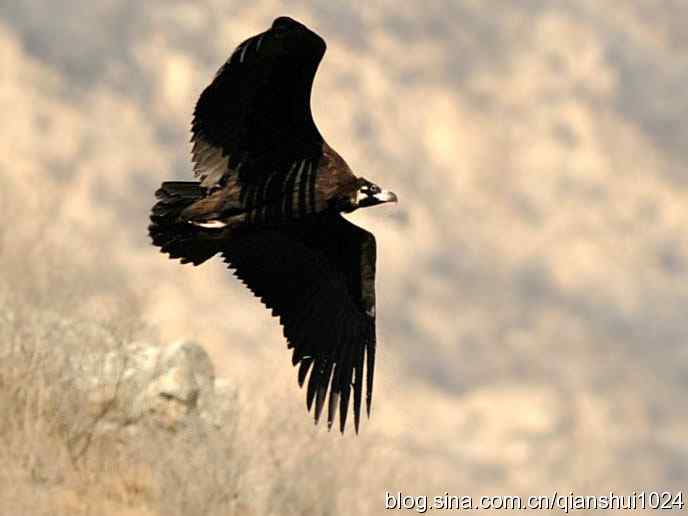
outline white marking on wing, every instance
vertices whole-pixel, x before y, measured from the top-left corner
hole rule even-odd
[[[243,49],[242,49],[239,61],[242,64],[245,56],[245,54],[249,46],[249,42],[246,43],[248,44],[245,44]]]
[[[262,190],[260,199],[258,200],[263,206],[258,210],[258,214],[262,216],[262,220],[265,221],[267,220],[267,205],[269,201],[267,197],[269,192],[269,187],[272,181],[276,174],[276,171],[273,171],[266,180]]]
[[[243,43],[236,48],[230,57],[227,62],[233,61],[235,57],[239,57],[246,45],[247,44]]]
[[[201,222],[189,221],[189,223],[195,226],[210,229],[217,229],[226,227],[227,223],[217,220],[213,220],[209,221]]]
[[[288,196],[286,190],[291,177],[294,172],[298,162],[295,162],[290,169],[287,175],[283,184],[283,192],[284,198],[282,208],[282,213],[286,212],[287,201],[289,197]]]
[[[262,197],[262,201],[265,202],[267,201],[267,196],[269,188],[270,185],[273,179],[276,174],[276,171],[273,171],[268,177],[263,188]]]
[[[292,214],[299,206],[299,189],[297,185],[300,185],[301,177],[304,170],[304,165],[306,164],[306,160],[302,160],[299,170],[298,170],[296,178],[294,182],[294,188],[292,192]]]

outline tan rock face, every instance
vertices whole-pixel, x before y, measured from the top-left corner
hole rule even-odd
[[[142,343],[132,344],[100,357],[87,357],[79,366],[82,376],[77,383],[84,389],[88,389],[89,409],[92,415],[105,414],[101,426],[109,429],[137,424],[146,419],[172,430],[183,423],[188,418],[209,417],[213,409],[214,387],[215,376],[212,364],[205,350],[193,342],[178,341],[167,346],[158,346]]]

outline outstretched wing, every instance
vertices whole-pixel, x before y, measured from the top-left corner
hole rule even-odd
[[[376,341],[375,334],[375,289],[374,284],[376,252],[375,238],[372,234],[356,226],[337,214],[323,217],[277,230],[266,229],[249,233],[229,242],[222,254],[239,279],[280,319],[289,348],[293,348],[292,362],[299,365],[298,380],[301,387],[307,378],[307,404],[309,411],[314,405],[314,416],[317,424],[326,399],[328,404],[327,426],[332,426],[338,408],[340,415],[340,430],[344,431],[351,391],[353,387],[353,408],[356,432],[359,427],[365,363],[366,409],[370,416]]]
[[[220,69],[213,81],[202,93],[195,108],[192,131],[194,171],[205,187],[224,184],[234,176],[244,183],[260,184],[270,174],[286,175],[301,160],[318,161],[323,140],[313,121],[310,105],[311,88],[316,71],[326,49],[324,40],[305,26],[287,17],[276,18],[270,29],[243,42]]]

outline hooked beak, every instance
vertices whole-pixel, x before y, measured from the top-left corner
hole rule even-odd
[[[379,203],[394,202],[395,203],[399,201],[395,193],[387,190],[383,190],[377,194],[373,196]]]

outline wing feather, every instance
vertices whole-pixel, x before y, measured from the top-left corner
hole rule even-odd
[[[293,348],[292,363],[298,366],[298,383],[306,386],[306,402],[317,424],[326,405],[328,428],[333,424],[338,408],[340,428],[344,432],[351,393],[353,388],[355,430],[359,428],[363,389],[367,389],[366,400],[369,415],[374,362],[375,337],[374,294],[375,243],[373,235],[347,221],[338,214],[314,217],[307,222],[253,231],[226,244],[222,254],[237,276],[280,319],[289,348]]]
[[[342,362],[342,369],[341,378],[339,382],[341,395],[340,400],[340,431],[344,432],[348,411],[351,389],[351,381],[353,373],[353,363],[356,353],[356,349],[351,352],[346,354]],[[349,338],[349,330],[347,327],[345,335]]]
[[[357,431],[360,424],[360,415],[362,391],[363,358],[364,352],[359,346],[354,353],[354,360],[353,369],[354,377],[352,386],[353,390],[354,398],[353,402],[354,406],[354,424]]]
[[[301,159],[319,157],[323,140],[313,120],[310,103],[312,85],[316,71],[326,49],[324,40],[299,22],[286,17],[276,19],[268,30],[249,39],[240,44],[201,95],[195,108],[192,129],[194,171],[206,188],[226,182],[228,176],[235,175],[243,182],[258,183],[268,174],[276,170],[286,174],[292,164]]]

